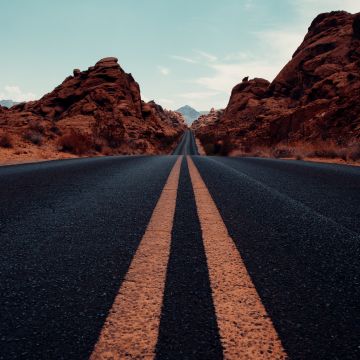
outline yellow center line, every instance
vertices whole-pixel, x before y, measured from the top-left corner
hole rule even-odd
[[[190,157],[188,155],[187,160],[198,212],[209,272],[212,293],[221,340],[224,350],[224,358],[233,360],[242,359],[283,359],[287,357],[277,333],[270,319],[252,282],[241,257],[232,239],[229,235],[227,229],[215,204],[199,172]]]
[[[167,267],[170,251],[171,237],[182,156],[180,156],[173,167],[158,201],[144,235],[136,252],[104,325],[97,343],[90,358],[94,360],[115,359],[153,359],[158,336]]]

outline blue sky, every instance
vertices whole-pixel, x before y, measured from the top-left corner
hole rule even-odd
[[[124,71],[132,73],[141,88],[142,96],[145,100],[154,99],[166,108],[175,109],[188,103],[199,110],[207,110],[212,106],[219,108],[226,106],[231,89],[245,76],[266,78],[272,80],[289,59],[303,38],[312,19],[320,12],[342,9],[354,13],[360,11],[360,0],[352,0],[198,0],[64,0],[60,1],[40,0],[0,0],[1,55],[0,60],[0,99],[9,98],[20,101],[39,98],[59,84],[76,68],[84,70],[103,57],[116,56]]]

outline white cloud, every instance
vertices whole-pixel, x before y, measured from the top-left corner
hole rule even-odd
[[[170,55],[171,58],[184,62],[194,64],[196,64],[205,60],[207,62],[216,62],[218,59],[218,57],[214,55],[204,51],[200,50],[193,50],[193,54],[195,54],[194,56],[190,57],[191,56],[186,56]]]
[[[197,61],[191,58],[187,57],[180,56],[174,55],[170,55],[171,58],[185,62],[190,63],[197,63]]]
[[[224,60],[227,61],[241,61],[248,60],[251,58],[253,58],[253,55],[247,52],[239,51],[238,52],[230,53],[226,55],[225,54]]]
[[[146,102],[149,102],[150,100],[151,99],[147,96],[143,94],[141,94],[141,99]]]
[[[165,98],[160,98],[155,101],[161,105],[168,106],[172,106],[174,103],[175,102],[171,99]]]
[[[194,52],[200,55],[201,57],[210,62],[214,62],[218,60],[217,56],[214,55],[200,50],[195,50]]]
[[[252,0],[247,0],[244,5],[244,8],[247,10],[249,10],[253,8],[254,6],[254,1]]]
[[[259,77],[272,81],[283,67],[291,58],[292,55],[302,41],[304,36],[302,31],[284,29],[282,30],[272,30],[254,33],[252,34],[256,37],[258,44],[258,48],[263,49],[258,54],[240,51],[225,55],[222,59],[215,56],[204,65],[211,70],[213,74],[195,79],[195,83],[209,90],[222,92],[229,94],[232,88],[241,81],[244,77],[249,76],[250,78]],[[261,53],[268,54],[267,56],[260,56]]]
[[[33,100],[37,99],[37,98],[36,94],[29,92],[22,92],[21,88],[19,86],[15,85],[6,85],[4,88],[3,92],[0,92],[0,99],[8,100],[12,100],[16,102],[21,102]]]
[[[319,13],[337,10],[343,10],[353,13],[360,12],[360,0],[284,0],[284,7],[291,7],[293,18],[288,19],[268,27],[260,26],[261,31],[253,32],[248,31],[244,36],[249,36],[255,44],[252,46],[232,48],[228,54],[213,53],[209,47],[208,52],[201,49],[194,50],[190,53],[185,53],[184,56],[178,55],[169,55],[169,57],[187,64],[194,65],[191,74],[196,71],[201,70],[195,78],[178,80],[192,84],[192,88],[183,90],[184,92],[174,97],[174,104],[185,99],[187,104],[200,108],[206,108],[210,104],[218,107],[224,105],[228,99],[232,88],[248,75],[250,78],[259,77],[272,81],[291,58],[296,49],[300,46],[311,22]],[[242,0],[243,13],[253,12],[258,6],[258,2],[254,0]]]
[[[170,73],[170,69],[167,68],[162,66],[158,66],[158,69],[161,74],[165,76],[169,75]]]
[[[218,95],[219,93],[218,91],[214,92],[215,91],[209,92],[210,91],[205,91],[203,92],[191,92],[179,94],[178,96],[185,99],[205,99]]]
[[[291,59],[292,55],[302,42],[305,35],[301,29],[297,31],[288,29],[283,29],[281,30],[272,30],[260,32],[255,33],[259,41],[265,44],[265,45],[273,56],[275,55],[277,63],[284,66],[286,62]]]
[[[231,89],[242,80],[245,76],[254,77],[261,77],[269,79],[273,79],[277,74],[279,70],[278,66],[273,66],[263,62],[257,61],[259,62],[246,62],[239,64],[232,64],[220,63],[209,66],[214,70],[214,75],[207,77],[201,77],[195,80],[196,84],[204,86],[208,89],[230,94]]]

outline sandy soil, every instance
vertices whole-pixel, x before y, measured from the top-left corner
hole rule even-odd
[[[340,158],[330,159],[331,158],[310,157],[304,157],[303,159],[299,160],[294,157],[287,157],[283,158],[278,158],[283,160],[304,161],[315,162],[322,163],[339,164],[343,165],[360,166],[360,162],[348,161],[346,161]],[[229,157],[250,157],[253,155],[249,154],[247,155],[239,154],[238,152],[237,152],[230,153]],[[263,155],[259,157],[270,158],[274,159],[274,157],[267,156]]]
[[[203,156],[207,155],[206,154],[204,149],[199,139],[197,138],[195,138],[196,143],[198,150],[199,154]]]
[[[0,166],[5,165],[19,164],[52,160],[75,158],[84,157],[89,157],[89,154],[82,156],[56,151],[53,144],[44,144],[40,146],[34,146],[24,143],[12,148],[0,148]],[[313,158],[306,157],[302,160],[313,162],[337,164],[356,166],[360,166],[359,162],[344,161],[343,159]],[[204,149],[198,138],[196,138],[196,142],[200,156],[206,156]],[[298,161],[294,158],[285,158],[283,159]],[[104,156],[100,154],[95,155],[96,156]],[[233,154],[232,156],[236,157],[237,155]]]
[[[11,148],[4,148],[0,147],[0,166],[27,163],[46,161],[51,160],[68,159],[72,158],[93,157],[97,157],[101,156],[112,155],[111,153],[106,153],[104,150],[104,153],[84,153],[83,155],[79,155],[58,151],[54,143],[45,143],[40,146],[29,144],[24,142],[18,144]],[[122,149],[124,150],[118,154],[122,154],[136,155],[135,153],[126,149]]]
[[[79,157],[75,155],[67,153],[56,151],[53,144],[44,144],[40,146],[33,146],[29,144],[23,143],[11,148],[0,148],[0,165],[5,165],[26,163],[60,159],[74,158]]]
[[[360,166],[360,164],[359,162],[347,161],[344,160],[339,158],[339,159],[319,158],[311,158],[305,157],[305,158],[301,160],[304,161],[315,162],[320,163],[339,164],[343,165]],[[283,158],[283,160],[286,160],[301,161],[294,158]]]

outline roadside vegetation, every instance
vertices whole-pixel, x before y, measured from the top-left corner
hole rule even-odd
[[[238,149],[235,148],[230,139],[224,137],[224,140],[218,141],[214,141],[202,142],[203,147],[207,155],[230,156],[257,157],[277,158],[303,160],[310,159],[322,159],[345,162],[348,163],[360,163],[360,142],[353,142],[347,145],[340,145],[333,141],[319,141],[311,143],[299,142],[288,144],[278,144],[270,147],[266,146],[248,146]]]
[[[78,155],[82,155],[90,152],[96,147],[94,143],[90,137],[74,130],[73,129],[70,133],[63,135],[59,138],[57,143],[59,151],[66,152]],[[101,152],[101,147],[97,149]]]
[[[314,159],[341,160],[345,162],[360,162],[360,143],[352,143],[346,146],[339,145],[332,141],[319,141],[314,143],[302,143],[300,142],[292,144],[279,144],[273,147],[268,147],[254,146],[254,147],[242,150],[235,150],[231,152],[230,156],[245,156],[260,157],[283,158],[297,159],[298,160]]]
[[[5,148],[11,148],[13,147],[12,140],[11,136],[7,133],[3,133],[1,134],[0,135],[0,147]]]

